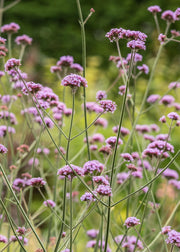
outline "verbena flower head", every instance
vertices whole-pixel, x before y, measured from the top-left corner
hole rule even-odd
[[[8,60],[5,65],[5,70],[6,72],[11,71],[9,70],[16,68],[14,67],[19,67],[21,65],[20,60],[21,59],[19,59],[12,58]]]
[[[152,6],[148,7],[148,11],[154,14],[155,14],[162,11],[160,7],[157,5]]]
[[[32,37],[31,39],[28,35],[23,34],[25,35],[23,35],[16,37],[15,42],[17,45],[31,45],[32,41]]]
[[[19,228],[15,231],[20,235],[21,235],[25,234],[27,230],[26,229],[25,227],[17,227]]]
[[[168,22],[172,23],[176,21],[176,16],[174,12],[170,10],[167,10],[163,12],[161,16],[162,19],[167,21]]]
[[[114,148],[117,140],[117,137],[115,136],[111,136],[113,137],[108,137],[110,138],[106,139],[105,143],[106,141],[106,145],[107,144],[112,148]],[[118,141],[118,145],[123,144],[123,142],[119,137]]]
[[[103,143],[105,139],[103,135],[101,133],[97,133],[93,135],[92,138],[93,143],[94,142],[98,142]]]
[[[161,44],[164,44],[167,38],[167,36],[161,33],[160,33],[158,37],[158,41],[159,40]]]
[[[134,160],[132,156],[130,155],[132,154],[127,153],[123,153],[119,155],[124,159],[124,160],[129,162]]]
[[[164,226],[163,228],[162,226],[161,233],[162,234],[167,234],[170,230],[171,232],[171,226]]]
[[[99,230],[93,229],[89,229],[91,230],[87,230],[86,234],[91,238],[94,239],[96,238],[99,232]]]
[[[44,178],[38,177],[34,178],[31,178],[29,182],[29,185],[36,187],[41,187],[45,185],[46,183],[47,182],[42,179]]]
[[[99,90],[96,94],[96,100],[99,101],[103,99],[107,98],[107,96],[106,91],[103,91]]]
[[[57,204],[53,201],[51,200],[47,200],[42,203],[47,207],[50,207],[54,208],[56,205]]]
[[[57,62],[57,66],[68,67],[69,67],[73,64],[74,60],[72,56],[66,55],[68,56],[64,56],[60,57],[59,61]]]
[[[155,103],[157,101],[160,99],[160,95],[156,94],[154,94],[150,95],[147,99],[147,102],[151,104]]]
[[[126,86],[125,85],[121,85],[120,87],[119,85],[119,90],[118,94],[120,95],[124,95],[126,90]]]
[[[0,235],[0,243],[8,243],[8,239],[3,235]]]
[[[173,120],[177,120],[175,121],[180,120],[180,116],[175,112],[172,112],[168,114],[167,117]]]
[[[103,176],[93,176],[93,181],[97,184],[109,185],[109,181]]]
[[[58,170],[57,175],[59,175],[61,179],[62,178],[66,177],[71,180],[75,177],[76,177],[76,174],[80,176],[83,176],[84,175],[84,171],[81,167],[71,164],[71,168],[69,165],[67,165],[63,167]]]
[[[137,66],[138,70],[139,70],[144,73],[147,74],[149,73],[149,67],[147,65],[143,64],[142,66]]]
[[[108,32],[106,33],[105,37],[109,38],[110,42],[113,42],[119,40],[121,38],[123,38],[123,34],[124,36],[126,30],[125,30],[121,28],[113,28]]]
[[[166,123],[166,117],[163,115],[159,120],[160,122],[165,123]]]
[[[92,161],[88,161],[84,164],[83,168],[84,170],[84,174],[99,174],[103,171],[104,167],[104,165],[97,160],[90,160]]]
[[[128,217],[125,221],[124,225],[128,228],[133,227],[139,224],[141,224],[139,219],[138,219],[135,217]]]
[[[109,112],[114,113],[115,109],[116,111],[116,106],[118,105],[114,104],[116,103],[110,100],[102,100],[98,103],[100,103],[101,108],[103,108],[105,112]]]
[[[177,173],[178,172],[172,169],[168,168],[161,174],[168,179],[176,179],[176,181],[179,177],[179,174]]]
[[[80,200],[83,201],[88,201],[86,202],[92,201],[96,201],[96,199],[92,193],[88,192],[87,192],[81,196]],[[94,192],[92,192],[96,195],[98,193]]]
[[[112,190],[110,186],[108,185],[99,185],[97,189],[96,190],[97,193],[102,196],[112,196]]]
[[[127,43],[127,47],[133,49],[137,50],[141,49],[142,50],[146,50],[145,42],[140,40],[132,40]]]
[[[9,34],[14,33],[18,32],[19,28],[20,30],[20,26],[17,24],[13,22],[9,24],[5,24],[5,25],[1,27],[1,32],[4,33],[11,33]]]
[[[173,104],[175,100],[173,96],[169,95],[166,95],[162,97],[160,101],[160,105],[161,104],[168,106]]]
[[[180,232],[174,231],[176,230],[172,230],[168,232],[167,235],[168,236],[166,240],[166,243],[169,244],[173,244],[178,247],[180,247]]]
[[[5,154],[9,151],[8,150],[4,145],[0,144],[0,154]]]
[[[83,68],[80,64],[76,63],[72,63],[74,64],[71,64],[70,68],[74,70],[74,71],[78,73],[82,73],[83,72]]]
[[[81,86],[86,87],[88,86],[87,83],[86,79],[79,75],[75,74],[69,74],[71,75],[66,75],[68,76],[64,77],[61,83],[62,86],[70,86],[72,88],[76,88]]]
[[[180,88],[180,82],[171,82],[168,86],[169,89],[173,89]]]
[[[175,12],[174,11],[175,15],[176,20],[179,20],[180,16],[180,8],[177,8]]]
[[[0,44],[5,44],[6,40],[5,38],[0,37]]]

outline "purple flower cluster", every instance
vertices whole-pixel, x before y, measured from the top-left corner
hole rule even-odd
[[[4,145],[0,144],[0,154],[5,154],[9,151],[8,150]]]
[[[114,113],[115,109],[116,111],[116,106],[118,105],[114,104],[116,103],[110,100],[102,100],[98,103],[100,103],[101,108],[103,108],[105,112],[109,112]]]
[[[128,217],[125,221],[124,225],[128,228],[133,227],[137,225],[141,224],[139,219],[138,219],[135,217]]]
[[[32,41],[32,37],[31,39],[28,35],[22,35],[17,37],[16,37],[15,41],[17,45],[31,45]]]
[[[42,203],[47,207],[49,207],[54,208],[56,205],[57,204],[53,201],[51,200],[47,200]]]
[[[66,177],[71,180],[78,175],[81,176],[85,175],[84,174],[84,169],[81,168],[81,167],[71,164],[71,168],[69,165],[67,165],[63,167],[58,170],[57,175],[61,176],[59,177],[62,178]]]
[[[21,65],[20,60],[21,59],[19,59],[12,58],[8,60],[5,65],[5,71],[7,72],[15,68],[15,67],[19,67]]]
[[[103,91],[99,90],[96,94],[96,100],[99,101],[103,99],[106,99],[107,97],[106,91]]]
[[[112,148],[114,148],[117,140],[117,137],[116,136],[112,136],[107,139],[105,140],[107,141],[105,141],[107,145],[108,145]],[[118,145],[123,144],[123,142],[119,137],[118,141]]]
[[[69,74],[71,75],[67,75],[66,78],[65,76],[61,83],[62,86],[70,86],[71,88],[83,86],[83,87],[87,87],[87,83],[86,79],[79,75],[75,74]]]
[[[17,24],[13,22],[12,22],[9,24],[3,25],[1,28],[1,32],[3,33],[7,33],[12,34],[13,33],[17,33],[20,28],[21,27]]]
[[[97,160],[90,160],[92,161],[88,161],[84,164],[83,168],[84,170],[84,174],[98,174],[102,173],[103,169],[104,169],[104,165]]]

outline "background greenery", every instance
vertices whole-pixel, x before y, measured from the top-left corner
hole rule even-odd
[[[58,58],[63,55],[73,55],[80,64],[81,58],[81,37],[76,4],[76,0],[50,0],[22,0],[19,4],[6,12],[4,16],[3,23],[8,23],[13,21],[18,23],[21,27],[20,33],[25,33],[34,38],[33,45],[40,50],[42,54],[51,57]],[[114,45],[110,44],[107,38],[105,38],[105,34],[113,27],[121,27],[128,29],[140,30],[157,38],[157,33],[154,34],[154,24],[152,14],[147,11],[147,8],[151,5],[159,5],[163,11],[168,9],[175,10],[179,5],[179,0],[153,0],[149,1],[139,0],[128,0],[124,1],[120,0],[82,0],[81,2],[84,18],[88,15],[90,8],[94,8],[96,11],[93,16],[88,22],[86,27],[87,43],[87,56],[99,55],[102,59],[102,66],[107,67],[109,55],[116,53],[116,49]],[[170,48],[169,54],[176,54],[177,48],[180,49],[180,45]],[[147,47],[153,49],[155,45],[152,45],[152,37],[147,40]],[[180,22],[177,22],[171,26],[173,28],[180,29]],[[14,2],[11,0],[6,0],[4,4]],[[165,22],[161,21],[162,26],[165,27]],[[155,52],[151,49],[151,53]]]

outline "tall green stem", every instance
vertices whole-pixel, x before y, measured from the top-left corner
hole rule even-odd
[[[62,233],[63,231],[65,218],[66,208],[66,200],[67,184],[67,179],[65,178],[64,182],[64,186],[63,203],[63,207],[62,222],[59,235],[55,248],[54,252],[57,252],[58,250],[59,245],[62,237]],[[66,154],[66,164],[68,164],[69,154],[69,149],[70,145],[71,137],[72,128],[74,115],[75,101],[75,92],[72,88],[73,101],[72,102],[72,113],[70,125],[68,141],[67,145]],[[72,230],[72,225],[71,228],[70,230]]]
[[[81,8],[80,1],[78,0],[76,0],[80,22],[81,31],[82,45],[82,57],[83,73],[83,77],[85,77],[86,71],[86,38],[84,22]],[[88,156],[89,161],[91,158],[89,144],[88,136],[87,123],[87,118],[86,101],[86,92],[85,87],[83,87],[84,105],[84,115],[85,129],[86,139],[88,155]]]
[[[118,144],[118,140],[120,136],[120,132],[124,115],[125,109],[126,100],[127,96],[128,89],[130,81],[130,79],[132,72],[132,67],[133,57],[132,57],[131,64],[128,76],[129,77],[127,81],[126,86],[125,93],[123,98],[123,102],[120,114],[119,126],[118,131],[116,143],[115,145],[113,158],[111,170],[110,183],[110,187],[112,187],[112,186],[114,171],[116,156]],[[111,206],[111,196],[109,196],[108,203],[107,223],[106,231],[106,235],[104,251],[105,252],[107,251],[108,240],[110,224]]]

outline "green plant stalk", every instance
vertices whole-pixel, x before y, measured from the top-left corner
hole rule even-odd
[[[26,46],[27,45],[23,45],[22,43],[20,51],[19,59],[22,61],[24,54]]]
[[[10,33],[8,33],[8,54],[10,59],[12,56],[11,45],[12,43],[11,42],[12,38],[12,34]]]
[[[154,18],[157,30],[158,34],[160,34],[160,28],[157,16],[157,13],[156,13],[152,16],[154,16]]]
[[[123,102],[120,114],[119,126],[118,131],[116,143],[115,145],[113,158],[111,170],[110,183],[110,187],[112,187],[113,178],[115,163],[117,150],[118,144],[118,140],[120,136],[120,132],[122,124],[124,114],[125,110],[125,106],[126,102],[127,94],[130,81],[130,78],[132,73],[132,69],[133,57],[131,57],[131,64],[127,83],[126,84],[125,94],[124,94],[123,98]],[[104,252],[108,251],[107,250],[108,240],[110,224],[111,206],[111,196],[109,196],[108,201],[108,208],[107,219],[106,236],[105,241]]]
[[[38,241],[44,252],[46,252],[46,249],[45,249],[43,244],[40,239],[33,226],[29,220],[29,219],[21,205],[17,197],[12,188],[12,186],[11,186],[7,177],[2,166],[0,164],[0,169],[3,175],[7,185],[15,200],[17,204],[17,205],[25,219],[28,224],[32,230],[35,236]]]
[[[85,26],[82,13],[80,2],[80,0],[76,0],[77,7],[80,21],[81,32],[82,44],[82,57],[83,73],[83,77],[85,77],[86,73],[86,41]],[[86,101],[86,91],[85,87],[83,87],[84,105],[84,119],[85,127],[86,141],[87,145],[88,159],[90,160],[91,158],[89,144],[88,134],[87,123],[87,118]]]
[[[1,33],[1,29],[3,16],[4,9],[3,11],[4,4],[4,0],[1,0],[0,3],[0,35]]]
[[[73,204],[72,199],[72,178],[70,181],[70,252],[72,252],[73,237],[73,206],[72,202]]]
[[[60,231],[57,242],[55,248],[54,252],[57,252],[58,250],[59,245],[61,240],[63,231],[65,218],[66,208],[66,201],[67,183],[67,179],[65,176],[64,183],[63,201],[63,208],[62,219],[63,221],[61,225]],[[70,145],[71,137],[72,128],[74,115],[75,103],[75,90],[72,89],[72,94],[73,98],[72,103],[72,112],[70,125],[68,141],[67,145],[66,154],[66,165],[70,165],[68,164],[69,154],[69,149]],[[72,223],[69,225],[71,225],[70,232],[70,237],[72,234]],[[72,238],[71,236],[70,248],[71,246],[71,252],[72,250]],[[71,199],[72,201],[72,198]],[[71,223],[71,220],[70,221]]]

